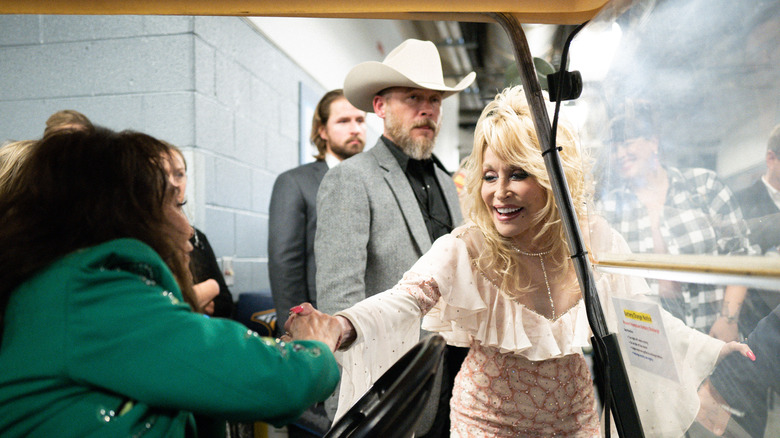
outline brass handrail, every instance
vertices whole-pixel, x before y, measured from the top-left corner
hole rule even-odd
[[[79,15],[197,15],[354,18],[415,20],[434,21],[460,21],[483,22],[491,21],[485,13],[503,11],[514,16],[522,23],[567,24],[577,24],[589,20],[606,4],[608,0],[433,0],[422,2],[415,0],[374,1],[334,0],[288,0],[284,1],[268,0],[112,0],[3,0],[0,4],[0,14],[56,14]]]
[[[596,255],[591,254],[591,261],[596,269],[620,269],[636,271],[645,271],[668,272],[667,276],[663,274],[649,275],[653,277],[671,279],[670,275],[683,273],[700,274],[700,279],[706,280],[708,276],[712,279],[711,283],[725,283],[720,278],[727,276],[732,281],[743,279],[742,283],[749,285],[760,279],[764,287],[774,285],[776,289],[780,290],[780,257],[738,256],[692,255],[688,254],[682,255],[635,253],[628,254],[608,253],[600,253]]]

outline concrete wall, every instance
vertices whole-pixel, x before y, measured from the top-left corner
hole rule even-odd
[[[60,109],[73,108],[87,115],[94,123],[118,130],[134,128],[183,147],[189,166],[188,213],[193,223],[207,235],[219,258],[230,257],[236,275],[232,293],[267,289],[267,217],[271,186],[277,174],[298,164],[299,92],[301,84],[321,96],[326,90],[242,18],[233,17],[88,16],[0,16],[0,126],[0,140],[40,138],[48,115]]]

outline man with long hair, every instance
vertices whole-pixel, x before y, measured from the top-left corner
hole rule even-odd
[[[314,246],[317,218],[316,196],[319,186],[328,169],[364,150],[366,133],[365,112],[354,107],[345,97],[340,88],[328,92],[321,98],[314,111],[310,139],[311,143],[317,147],[316,161],[296,167],[280,174],[274,184],[269,208],[268,265],[271,290],[277,315],[277,327],[284,327],[290,308],[302,302],[309,302],[317,306],[315,279],[316,272]],[[307,410],[298,422],[308,430],[316,431],[319,436],[326,432],[330,423],[323,406],[319,404]],[[300,426],[288,425],[288,432],[291,438],[314,436]]]

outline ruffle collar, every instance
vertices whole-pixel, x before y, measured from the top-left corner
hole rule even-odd
[[[541,360],[573,354],[581,353],[582,348],[589,345],[590,331],[583,299],[553,321],[504,295],[494,283],[475,267],[469,252],[469,246],[475,244],[470,239],[470,231],[465,226],[462,232],[453,231],[445,245],[434,245],[433,251],[442,251],[440,258],[450,258],[453,272],[441,274],[433,273],[441,295],[438,302],[424,317],[422,326],[424,330],[440,333],[450,344],[467,347],[474,341],[484,346],[496,348],[502,353],[519,354],[531,360]],[[464,275],[466,269],[470,270],[470,275]]]

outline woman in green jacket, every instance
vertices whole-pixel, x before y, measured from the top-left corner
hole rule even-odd
[[[168,183],[162,160],[168,150],[162,143],[145,134],[96,128],[94,132],[72,132],[49,137],[32,146],[10,191],[0,197],[0,381],[0,436],[116,437],[121,436],[170,437],[197,436],[191,413],[238,421],[264,421],[280,425],[293,420],[310,405],[330,396],[340,376],[332,352],[338,340],[318,333],[333,333],[324,323],[296,341],[287,343],[259,336],[236,322],[192,312],[192,280],[187,267],[191,228],[176,202],[176,189]]]

